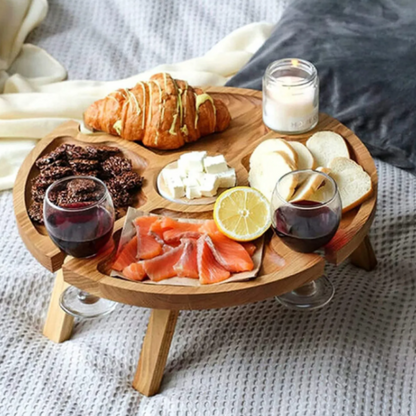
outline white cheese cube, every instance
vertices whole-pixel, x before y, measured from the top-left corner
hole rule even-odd
[[[235,186],[236,184],[236,176],[235,169],[233,168],[229,168],[224,172],[217,174],[218,180],[218,187],[221,188],[230,188]]]
[[[194,152],[186,153],[181,156],[178,161],[178,167],[181,171],[190,172],[203,172],[204,168],[203,161],[206,156],[205,150],[200,152]]]
[[[182,179],[182,180],[186,178],[188,176],[188,172],[185,170],[181,168],[177,168],[177,170],[179,174],[179,175]]]
[[[190,177],[194,178],[199,184],[200,186],[202,182],[206,174],[207,173],[201,172],[191,172],[189,176]]]
[[[205,175],[202,179],[200,185],[200,189],[199,187],[202,196],[211,197],[216,195],[219,185],[219,180],[217,175],[213,174],[205,174]]]
[[[178,171],[175,169],[165,169],[167,170],[163,172],[166,185],[171,196],[176,199],[176,198],[180,198],[184,196],[185,194],[185,190],[183,182],[180,176]]]
[[[199,185],[199,181],[198,183],[197,179],[192,176],[189,176],[183,180],[184,185],[187,187],[198,187]]]
[[[186,189],[186,197],[189,199],[199,198],[201,197],[201,193],[199,189],[199,186],[187,186]]]
[[[175,168],[169,167],[167,167],[162,170],[162,176],[166,184],[171,180],[180,179],[181,179],[181,175],[179,170]]]
[[[185,194],[188,199],[200,198],[201,197],[201,193],[199,189],[199,183],[194,177],[190,176],[189,176],[183,181],[186,188]]]
[[[217,155],[219,156],[210,157],[206,157],[204,160],[204,167],[206,172],[215,174],[216,173],[220,173],[225,172],[228,168],[226,161],[223,155]]]

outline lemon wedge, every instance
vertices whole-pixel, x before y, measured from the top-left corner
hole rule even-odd
[[[253,188],[241,186],[232,188],[221,194],[217,199],[214,208],[213,218],[218,228],[223,234],[232,239],[238,241],[251,241],[261,236],[267,231],[271,224],[269,202],[259,191]]]

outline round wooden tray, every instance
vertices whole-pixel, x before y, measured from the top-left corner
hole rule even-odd
[[[197,287],[147,285],[108,276],[115,251],[115,247],[93,259],[71,259],[63,265],[65,281],[98,296],[128,304],[157,309],[181,310],[188,309],[205,309],[232,306],[261,300],[287,292],[321,276],[324,270],[325,260],[338,265],[351,255],[363,241],[367,234],[375,213],[377,193],[377,172],[372,158],[358,137],[338,121],[322,113],[317,128],[303,135],[287,136],[268,131],[262,121],[262,93],[257,91],[224,87],[206,89],[211,95],[224,101],[228,107],[232,116],[231,126],[224,132],[205,137],[176,151],[155,151],[104,133],[90,136],[81,134],[77,122],[66,123],[41,140],[26,159],[19,171],[14,190],[14,205],[19,232],[28,249],[40,263],[50,270],[55,271],[62,267],[65,256],[53,243],[47,235],[43,227],[35,226],[28,217],[27,210],[31,201],[30,180],[39,173],[34,164],[38,157],[65,142],[72,143],[114,144],[121,148],[125,156],[132,160],[134,168],[145,177],[144,185],[134,205],[144,211],[176,217],[199,218],[211,218],[213,205],[184,205],[168,201],[158,194],[156,180],[161,169],[185,152],[199,150],[223,154],[230,166],[236,169],[238,184],[248,185],[248,160],[255,147],[266,138],[278,137],[305,142],[314,132],[324,130],[335,131],[343,136],[349,145],[351,156],[370,174],[374,189],[373,196],[358,207],[343,216],[338,232],[330,243],[325,248],[325,255],[297,253],[288,248],[270,232],[266,236],[263,262],[258,277],[252,281]],[[125,219],[121,218],[115,224],[114,241],[116,246]]]

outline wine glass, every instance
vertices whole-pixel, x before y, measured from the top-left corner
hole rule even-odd
[[[112,199],[105,184],[97,178],[88,176],[71,176],[59,180],[50,185],[46,192],[44,202],[44,222],[48,233],[53,242],[63,251],[70,256],[78,258],[87,258],[96,256],[106,245],[112,237],[114,222],[114,209]],[[61,308],[70,315],[86,318],[95,318],[111,312],[118,303],[109,300],[100,298],[71,286],[61,294],[60,303]]]
[[[328,243],[334,236],[339,226],[342,210],[341,201],[337,186],[334,180],[324,172],[312,170],[299,170],[288,173],[280,178],[276,185],[272,195],[271,206],[272,226],[276,234],[287,246],[296,251],[304,253],[314,252]],[[325,275],[316,280],[310,282],[299,288],[276,298],[280,303],[291,309],[316,309],[324,306],[331,300],[334,294],[334,287]],[[294,195],[287,198],[294,186],[296,186]]]

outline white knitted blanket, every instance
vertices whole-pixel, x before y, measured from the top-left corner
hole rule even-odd
[[[131,386],[149,314],[148,310],[123,305],[110,315],[97,320],[77,322],[71,340],[57,346],[41,335],[54,277],[37,263],[26,250],[18,235],[13,215],[11,192],[0,192],[0,416],[43,415],[48,416],[123,415],[257,415],[411,415],[416,413],[416,283],[415,245],[416,239],[416,179],[411,175],[383,163],[377,163],[380,180],[378,210],[371,234],[379,264],[375,271],[367,273],[346,263],[338,268],[328,267],[328,274],[336,288],[335,298],[326,308],[310,313],[288,311],[272,299],[252,305],[212,311],[188,311],[180,314],[170,353],[160,394],[151,398],[142,397]],[[277,21],[283,3],[242,0],[227,2],[218,0],[185,2],[58,0],[50,3],[49,16],[29,41],[43,47],[65,65],[71,78],[109,79],[125,77],[161,63],[191,58],[208,49],[231,30],[250,22],[265,19]]]

